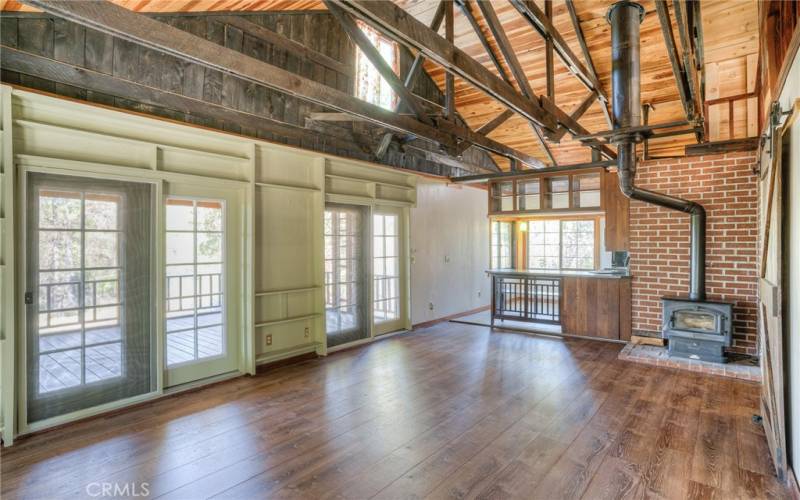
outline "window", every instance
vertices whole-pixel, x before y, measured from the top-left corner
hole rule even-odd
[[[120,194],[42,189],[38,191],[38,323],[39,383],[37,394],[41,394],[123,376],[123,339],[120,311],[123,301],[120,288],[120,280],[124,259],[120,218],[123,200]]]
[[[561,248],[562,252],[561,263],[562,269],[583,270],[595,268],[594,262],[595,248],[594,249],[595,237],[594,233],[595,223],[591,220],[583,220],[579,221],[561,221]]]
[[[589,270],[595,268],[595,220],[542,220],[542,221],[528,221],[528,269],[540,269]]]
[[[224,281],[223,267],[224,263],[224,202],[216,200],[197,200],[178,198],[168,198],[166,204],[166,330],[167,342],[166,355],[167,367],[223,355],[225,350],[223,297]]]
[[[356,97],[386,109],[394,109],[396,105],[396,95],[389,85],[359,48],[356,48]],[[391,40],[385,37],[371,27],[359,22],[359,26],[373,45],[396,74],[399,69],[396,44]]]
[[[392,214],[373,214],[373,263],[374,285],[374,320],[377,323],[399,319],[400,299],[399,244],[399,216]]]
[[[491,224],[491,269],[510,269],[513,267],[512,254],[512,233],[513,223],[501,221],[493,221]]]
[[[560,221],[556,220],[547,220],[545,221],[532,221],[528,222],[528,269],[560,269]]]

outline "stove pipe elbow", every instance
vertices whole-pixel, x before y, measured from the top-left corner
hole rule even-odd
[[[628,1],[621,1],[612,5],[607,14],[607,20],[611,26],[612,44],[612,105],[615,129],[641,126],[640,76],[640,24],[644,17],[645,10],[639,3]],[[705,301],[705,244],[706,216],[705,209],[695,202],[636,187],[634,182],[636,170],[636,143],[638,139],[634,134],[617,137],[619,189],[628,198],[687,213],[691,218],[690,269],[690,288],[689,299],[696,301]]]

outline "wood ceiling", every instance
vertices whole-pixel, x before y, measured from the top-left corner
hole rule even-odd
[[[706,72],[709,77],[706,86],[707,98],[731,96],[747,92],[752,84],[758,50],[757,26],[758,8],[755,0],[718,0],[702,3],[702,13]],[[647,13],[641,29],[642,100],[656,106],[650,113],[650,123],[665,123],[685,118],[662,35],[653,0],[642,0]],[[158,12],[247,11],[324,9],[323,3],[312,0],[113,0],[119,4],[137,12]],[[493,5],[534,91],[539,95],[546,93],[544,41],[507,1],[493,1]],[[604,16],[613,1],[575,0],[576,11],[600,81],[607,94],[611,96],[610,73],[611,68],[610,33]],[[484,93],[456,78],[456,108],[474,130],[501,112],[503,107]],[[492,139],[547,161],[547,157],[524,119],[515,115],[489,135]],[[586,97],[586,88],[555,58],[556,104],[569,114]],[[494,66],[465,16],[456,8],[455,21],[455,44],[496,74]],[[560,165],[590,160],[590,151],[566,135],[551,151]],[[554,0],[554,25],[577,55],[582,53],[566,7],[562,0]],[[695,143],[694,136],[686,135],[651,141],[651,156],[682,156],[684,145]],[[430,21],[438,4],[436,0],[395,0],[397,4],[426,24]],[[579,122],[593,133],[608,128],[599,104],[595,102]],[[734,117],[736,135],[744,135],[748,128],[748,112],[736,109]],[[727,131],[727,113],[715,109],[710,112],[712,128]],[[440,87],[444,88],[444,71],[434,63],[426,62],[426,69]],[[496,53],[501,54],[479,10],[473,7],[473,12]],[[1,3],[4,10],[27,10],[14,0],[6,0]],[[508,161],[498,157],[498,164],[505,168]],[[676,16],[670,11],[673,24]]]

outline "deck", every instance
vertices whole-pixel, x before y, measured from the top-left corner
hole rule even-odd
[[[38,392],[42,394],[61,390],[86,384],[108,381],[124,375],[124,344],[119,326],[107,326],[85,330],[85,344],[81,347],[81,333],[79,329],[49,334],[39,335],[39,373]],[[167,319],[167,345],[166,356],[168,366],[184,363],[199,359],[217,356],[224,352],[221,311],[197,315],[197,354],[195,358],[195,340],[192,314]]]

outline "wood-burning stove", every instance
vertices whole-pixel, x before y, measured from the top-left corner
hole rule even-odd
[[[707,301],[694,301],[687,299],[664,297],[662,301],[662,335],[669,343],[669,355],[693,359],[723,363],[727,361],[724,348],[731,345],[733,329],[732,320],[732,304],[728,303]]]

